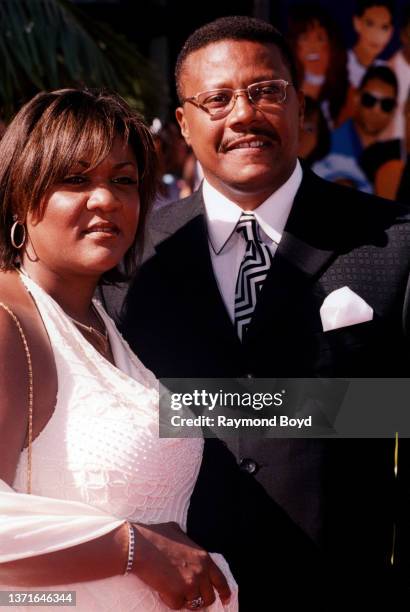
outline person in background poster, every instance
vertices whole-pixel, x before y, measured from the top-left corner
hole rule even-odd
[[[330,16],[321,6],[314,4],[296,5],[290,12],[289,19],[288,39],[297,59],[299,75],[302,90],[306,95],[320,103],[321,109],[331,130],[339,124],[341,111],[345,103],[348,89],[348,79],[346,65],[346,52],[336,25]]]
[[[380,142],[380,137],[391,121],[397,98],[397,80],[392,70],[387,66],[371,66],[365,74],[355,96],[355,106],[352,118],[345,122],[331,134],[331,144],[329,157],[334,155],[341,156],[335,159],[341,172],[346,161],[351,167],[352,161],[356,164],[357,168],[364,172],[371,186],[373,184],[376,171],[382,164],[391,159],[400,159],[401,151],[401,143],[399,139]],[[320,177],[329,179],[328,168],[329,159],[325,159],[320,163],[316,164],[314,170]],[[367,186],[363,185],[361,189],[368,192]],[[334,157],[331,171],[335,170]]]
[[[393,32],[394,1],[391,0],[357,0],[355,12],[353,19],[353,25],[357,36],[357,40],[355,44],[348,52],[348,74],[350,83],[353,88],[358,87],[367,69],[374,63],[384,63],[377,58],[384,50],[391,39]]]

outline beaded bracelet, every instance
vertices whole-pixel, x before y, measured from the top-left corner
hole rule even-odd
[[[128,575],[131,571],[133,566],[134,559],[135,545],[135,533],[133,527],[129,521],[126,522],[128,529],[129,534],[128,545],[128,555],[126,567],[124,575]]]

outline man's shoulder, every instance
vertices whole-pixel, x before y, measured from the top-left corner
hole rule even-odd
[[[157,245],[168,237],[172,235],[202,212],[202,194],[200,190],[185,198],[177,201],[166,206],[156,210],[154,209],[150,215],[148,221],[147,228],[152,240],[153,244]]]
[[[410,211],[409,207],[402,204],[402,203],[386,199],[376,195],[361,191],[352,187],[341,184],[324,179],[308,168],[304,167],[304,178],[299,189],[299,193],[304,195],[309,194],[316,194],[319,199],[331,196],[335,198],[337,202],[344,201],[348,206],[352,202],[359,203],[363,206],[380,206],[397,211]]]
[[[329,194],[330,192],[339,200],[344,201],[349,208],[353,210],[356,207],[360,207],[364,213],[376,216],[379,214],[385,214],[390,218],[397,218],[397,221],[403,220],[410,221],[410,208],[406,205],[400,202],[391,200],[347,186],[332,183],[328,183]]]
[[[346,186],[334,183],[321,178],[308,169],[304,174],[304,180],[301,185],[298,196],[302,202],[310,203],[309,208],[310,213],[319,221],[323,230],[327,227],[336,223],[341,231],[349,231],[349,233],[358,233],[375,228],[381,229],[397,225],[406,226],[406,231],[410,233],[410,208],[405,204],[389,200]]]
[[[183,199],[176,201],[158,209],[153,208],[148,217],[145,233],[144,246],[142,261],[152,258],[155,254],[158,247],[191,221],[203,212],[202,190],[200,189],[191,195]]]

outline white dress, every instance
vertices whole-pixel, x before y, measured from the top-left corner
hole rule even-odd
[[[57,303],[28,277],[21,277],[36,303],[49,336],[55,360],[58,379],[58,394],[53,416],[32,444],[32,496],[12,494],[14,498],[29,499],[41,506],[43,497],[63,500],[67,507],[67,531],[73,533],[67,540],[77,542],[93,539],[80,534],[76,541],[76,525],[82,518],[73,516],[76,501],[80,509],[95,509],[96,517],[88,520],[112,520],[105,532],[125,520],[150,524],[175,521],[185,530],[189,501],[199,471],[203,447],[203,439],[160,439],[158,433],[158,384],[152,373],[146,369],[133,353],[99,303],[94,302],[107,327],[116,367],[103,358],[83,336]],[[83,583],[52,586],[48,590],[76,590],[76,610],[80,612],[163,612],[169,608],[163,604],[158,595],[132,574]],[[44,547],[43,552],[64,548],[64,518],[59,507],[59,528],[49,534],[55,516],[43,527],[43,535],[33,547],[33,554],[41,554],[37,546]],[[217,596],[214,604],[207,609],[213,612],[224,610],[238,611],[236,584],[223,557],[217,554],[211,554],[228,579],[233,595],[229,604],[224,607]],[[27,454],[25,449],[21,455],[13,485],[14,490],[24,494],[26,490]],[[19,558],[29,555],[24,549]],[[39,586],[29,590],[46,590]],[[47,610],[58,609],[47,605]],[[55,506],[50,499],[50,508]]]

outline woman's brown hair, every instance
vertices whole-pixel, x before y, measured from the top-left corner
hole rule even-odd
[[[101,282],[113,283],[125,280],[131,276],[135,270],[138,249],[142,250],[142,246],[146,216],[156,191],[156,155],[150,132],[140,115],[129,107],[119,95],[103,90],[66,89],[47,93],[40,93],[22,107],[9,126],[0,144],[0,268],[7,270],[14,266],[17,252],[11,243],[10,230],[16,216],[22,223],[29,212],[40,219],[44,211],[45,196],[52,185],[63,179],[78,160],[87,160],[90,169],[98,165],[110,152],[115,138],[119,135],[132,148],[137,160],[139,179],[140,211],[138,228],[133,244],[127,252],[121,265],[105,273],[102,277]]]
[[[298,57],[297,48],[299,38],[313,27],[318,25],[324,29],[328,35],[330,55],[324,83],[321,88],[318,101],[328,101],[330,116],[336,126],[342,109],[346,101],[349,85],[347,67],[347,54],[338,26],[329,14],[321,5],[313,3],[305,4],[296,4],[289,12],[287,39],[296,57],[299,80],[302,88],[304,77],[304,68]]]

